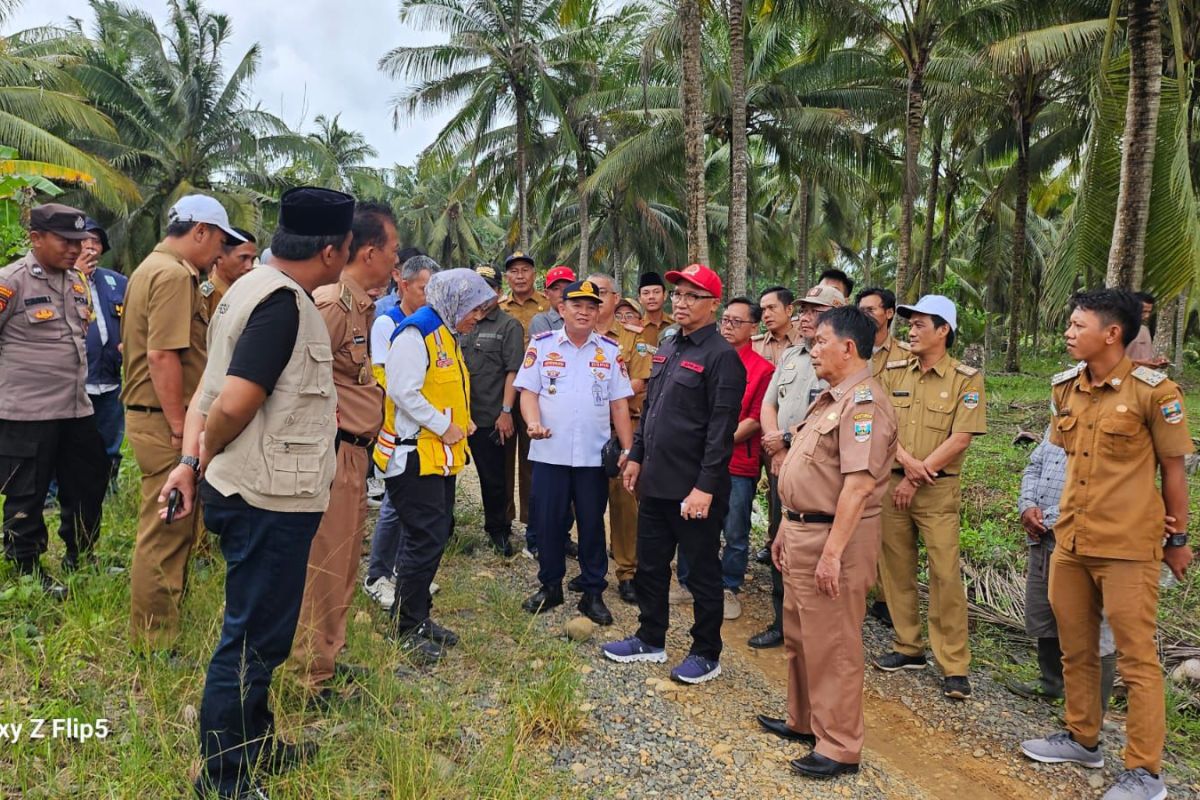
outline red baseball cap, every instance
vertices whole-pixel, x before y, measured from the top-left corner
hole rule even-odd
[[[712,270],[708,267],[700,264],[692,264],[681,270],[675,270],[667,272],[665,277],[668,282],[676,284],[682,281],[687,281],[703,288],[718,299],[722,296],[723,284],[721,278]]]
[[[546,275],[545,282],[547,289],[557,282],[564,280],[571,283],[576,282],[576,276],[574,272],[570,267],[563,265],[558,265],[549,270]]]

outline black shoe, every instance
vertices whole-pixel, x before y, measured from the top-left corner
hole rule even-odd
[[[414,663],[420,665],[433,665],[440,661],[445,655],[445,649],[435,641],[418,634],[415,630],[401,636],[401,651]],[[402,664],[396,671],[398,676],[402,671],[408,672]]]
[[[315,742],[308,741],[290,744],[273,737],[262,749],[260,757],[260,767],[267,773],[273,775],[283,774],[313,759],[319,751],[319,745]]]
[[[771,556],[771,552],[769,547],[763,547],[754,554],[754,560],[758,563],[766,565],[770,565],[772,561]]]
[[[788,727],[785,719],[771,717],[761,714],[755,717],[763,729],[785,740],[800,742],[815,747],[816,739],[815,735],[796,731]]]
[[[638,599],[635,587],[632,580],[626,580],[618,582],[618,596],[624,602],[633,605],[638,605]]]
[[[577,606],[578,610],[585,616],[600,626],[607,626],[613,624],[613,618],[611,613],[607,608],[600,593],[590,593],[584,593]]]
[[[830,779],[845,774],[853,774],[859,772],[859,765],[839,762],[821,755],[814,751],[802,758],[790,761],[790,763],[794,771],[806,777],[818,779]]]
[[[69,553],[65,554],[61,562],[62,571],[67,574],[73,573],[82,568],[93,567],[98,564],[98,559],[94,552],[88,552],[84,553]]]
[[[567,585],[568,590],[575,593],[581,593],[585,590],[581,584],[582,579],[582,575],[579,575],[569,581]]]
[[[927,665],[925,656],[909,656],[893,651],[876,660],[875,665],[878,669],[889,672],[895,672],[903,669],[916,670],[924,669]]]
[[[577,543],[573,540],[568,538],[565,544],[564,551],[567,557],[577,560],[579,555]]]
[[[785,640],[781,631],[773,627],[770,627],[765,630],[749,638],[748,643],[749,646],[756,649],[764,649],[778,647],[782,645]]]
[[[1065,699],[1062,693],[1049,692],[1039,683],[1024,683],[1011,678],[1002,677],[997,679],[999,683],[1011,692],[1025,699],[1037,700],[1048,703],[1056,703]]]
[[[415,629],[415,633],[442,647],[447,648],[456,646],[460,640],[458,635],[449,629],[439,625],[431,619],[428,619]]]
[[[563,604],[564,600],[561,587],[554,587],[542,586],[535,594],[525,600],[522,607],[525,611],[534,614],[541,614]]]
[[[943,681],[943,694],[948,698],[958,700],[964,700],[970,698],[971,694],[971,688],[967,676],[946,676]]]
[[[510,540],[508,536],[491,536],[491,546],[496,553],[506,558],[510,558],[515,554]]]
[[[271,800],[262,784],[253,783],[243,786],[232,794],[220,792],[217,788],[208,782],[202,774],[193,785],[194,796],[200,800],[208,800],[214,796],[220,800]]]
[[[39,583],[44,594],[51,599],[58,601],[63,601],[67,599],[68,593],[67,587],[52,578],[43,568],[39,560],[21,562],[17,563],[18,572],[23,575],[30,575]]]
[[[333,679],[345,685],[360,683],[368,678],[371,673],[366,666],[339,663],[335,663],[333,674]]]
[[[868,615],[883,623],[889,627],[894,627],[891,615],[886,602],[877,599],[868,609]]]

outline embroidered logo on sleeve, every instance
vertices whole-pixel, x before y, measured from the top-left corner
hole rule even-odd
[[[1180,400],[1174,400],[1161,405],[1161,411],[1167,424],[1179,424],[1183,419],[1183,408]]]
[[[855,441],[862,443],[868,441],[871,435],[872,429],[872,419],[870,415],[856,415],[854,422],[854,435]],[[860,416],[865,416],[865,419],[859,419]]]
[[[527,368],[533,366],[536,360],[537,353],[535,348],[530,348],[526,353],[523,363],[523,366]]]
[[[962,400],[963,406],[970,410],[977,408],[980,402],[980,393],[977,391],[972,391],[964,393]]]

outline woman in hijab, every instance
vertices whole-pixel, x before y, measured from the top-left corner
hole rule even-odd
[[[384,474],[389,497],[403,527],[396,567],[396,599],[392,609],[394,633],[414,660],[434,663],[459,640],[456,634],[432,621],[429,590],[452,530],[456,475],[468,461],[467,437],[473,430],[469,414],[470,378],[456,337],[470,332],[496,301],[495,292],[471,269],[453,269],[435,273],[426,287],[426,305],[404,319],[395,330],[385,366],[388,394],[395,406],[396,446]]]

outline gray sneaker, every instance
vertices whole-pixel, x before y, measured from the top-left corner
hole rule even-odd
[[[1068,732],[1059,732],[1045,738],[1028,740],[1021,743],[1021,750],[1029,758],[1044,763],[1076,763],[1088,768],[1101,768],[1105,765],[1101,749],[1090,750],[1073,740]]]
[[[1103,796],[1102,800],[1162,800],[1168,796],[1164,781],[1161,776],[1155,776],[1142,767],[1131,770],[1126,770],[1119,775],[1116,781]]]

